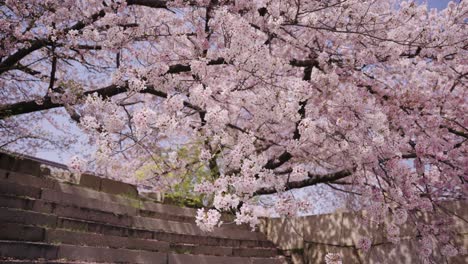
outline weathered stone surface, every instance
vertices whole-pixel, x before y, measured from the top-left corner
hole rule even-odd
[[[387,243],[373,247],[371,249],[369,253],[368,258],[364,259],[365,263],[374,264],[384,263],[389,260],[392,260],[393,263],[400,263],[405,264],[420,263],[419,254],[417,254],[418,250],[417,243],[413,240],[402,240],[396,245],[392,243]]]
[[[39,200],[23,197],[5,196],[0,194],[0,207],[14,208],[18,209],[27,210],[45,213],[52,213],[53,209],[56,205],[52,203]]]
[[[288,264],[288,262],[283,258],[251,258],[251,264]]]
[[[23,185],[39,188],[53,188],[56,182],[56,181],[53,180],[45,177],[40,177],[26,174],[22,173],[8,171],[2,170],[0,168],[0,175],[3,175],[3,177],[0,176],[0,178],[2,178],[6,181]]]
[[[117,203],[134,207],[140,207],[140,201],[135,199],[107,193],[102,192],[98,191],[88,188],[77,185],[74,185],[66,183],[61,183],[57,182],[54,186],[54,189],[60,192],[76,195],[81,197],[94,199],[99,200],[103,202]]]
[[[191,223],[195,222],[195,217],[190,217],[178,215],[169,214],[157,212],[146,210],[141,210],[141,208],[138,212],[138,215],[144,217],[148,217],[166,220],[173,221]]]
[[[194,218],[196,215],[196,209],[190,208],[184,208],[171,205],[160,204],[152,202],[142,202],[141,208],[144,210],[151,211],[156,213],[173,215],[189,217],[190,218]]]
[[[35,187],[8,182],[7,180],[3,179],[4,180],[0,180],[0,194],[6,195],[19,196],[25,196],[29,197],[38,198],[41,196],[41,189]]]
[[[26,204],[30,201],[33,202],[33,201],[28,199],[10,196],[5,196],[0,194],[0,207],[15,208],[20,209],[24,209],[26,208]]]
[[[455,231],[459,233],[468,234],[468,224],[465,219],[468,219],[468,205],[466,202],[462,202],[458,201],[459,202],[449,202],[441,204],[440,207],[446,212],[452,215],[455,222],[455,226],[454,227]]]
[[[56,227],[57,217],[53,215],[49,215],[35,212],[4,208],[0,208],[0,222],[4,222],[24,224],[43,226]]]
[[[327,253],[340,253],[345,263],[348,264],[357,264],[361,263],[359,257],[357,250],[353,247],[348,247],[328,245],[311,243],[305,242],[304,255],[305,260],[306,258],[306,263],[310,264],[317,263],[324,263],[325,257]],[[385,263],[384,261],[380,263]],[[394,263],[399,263],[398,261]]]
[[[71,205],[78,207],[88,208],[120,214],[136,215],[137,209],[129,206],[125,206],[120,204],[100,201],[100,200],[82,197],[77,195],[70,194],[48,189],[43,189],[41,199],[52,202],[64,204]]]
[[[79,185],[85,187],[99,191],[101,188],[101,179],[100,177],[88,174],[82,174],[80,178],[80,180]]]
[[[175,224],[179,224],[183,225],[187,223],[182,223],[172,222],[164,220],[150,218],[144,217],[133,217],[132,220],[132,226],[136,227],[137,228],[144,228],[149,230],[158,231],[164,231],[171,232],[175,227],[171,228],[170,224],[174,223]]]
[[[273,218],[275,219],[270,219],[264,222],[262,229],[267,235],[268,239],[274,242],[280,249],[287,250],[303,248],[304,234],[303,235],[304,223],[303,218]]]
[[[5,250],[11,251],[8,256],[15,258],[31,258],[31,261],[41,259],[48,262],[66,258],[65,262],[82,261],[86,262],[159,263],[198,263],[202,264],[219,263],[245,263],[249,264],[284,263],[278,259],[269,257],[276,256],[278,252],[264,234],[251,232],[246,225],[238,226],[234,225],[218,228],[212,233],[204,233],[194,223],[195,209],[146,202],[142,203],[135,186],[107,179],[103,179],[90,175],[83,175],[80,179],[80,185],[65,184],[48,178],[42,178],[39,171],[40,165],[36,160],[16,162],[11,166],[9,156],[2,161],[0,156],[3,167],[14,171],[2,171],[0,165],[0,240],[10,240],[15,242],[0,244],[1,258]],[[223,215],[224,220],[233,216]],[[175,254],[174,251],[181,253],[191,254]],[[170,260],[167,252],[171,252]],[[28,242],[18,243],[23,240]]]
[[[33,226],[29,226],[13,223],[0,223],[0,240],[4,240],[27,241],[32,241],[30,242],[43,241],[44,239],[44,235],[45,231],[44,228]]]
[[[29,242],[0,241],[0,257],[7,257],[21,259],[57,259],[57,246],[37,243]]]
[[[100,191],[112,194],[122,195],[123,196],[132,198],[136,198],[138,197],[138,193],[137,188],[133,185],[113,180],[109,179],[102,178],[101,181],[101,186]]]
[[[304,256],[303,252],[300,252],[296,253],[292,253],[291,256],[291,260],[293,264],[305,264]]]
[[[328,244],[333,245],[340,245],[342,240],[341,226],[343,213],[337,213],[333,214],[329,214],[310,216],[304,218],[304,241],[308,242],[312,242]]]
[[[341,231],[341,236],[338,241],[340,245],[348,246],[352,246],[356,245],[360,238],[367,237],[371,239],[374,244],[384,243],[386,240],[384,237],[383,228],[382,226],[370,225],[364,222],[362,213],[349,213],[345,212],[341,214],[341,219],[339,223],[339,227]],[[412,229],[401,233],[406,234],[414,230]],[[315,241],[318,242],[326,243],[326,241]]]
[[[160,241],[145,239],[140,239],[128,237],[113,236],[107,235],[88,233],[68,231],[69,230],[48,230],[45,235],[45,241],[49,243],[59,243],[76,245],[97,246],[101,247],[120,248],[154,251],[158,251],[167,252],[169,249],[169,243]]]
[[[252,232],[247,230],[239,229],[228,228],[218,227],[220,228],[215,228],[214,231],[209,234],[211,236],[233,239],[246,240],[257,240],[255,241],[263,240],[267,240],[266,235],[262,233],[258,232]],[[195,228],[199,230],[199,228],[194,225]]]
[[[140,263],[163,264],[167,264],[167,254],[165,253],[120,249],[115,249],[95,247],[89,247],[70,245],[60,245],[58,248],[58,258],[65,258],[69,260],[76,260],[94,262],[109,262],[114,263],[118,262],[131,263]]]
[[[204,255],[225,256],[232,256],[233,254],[233,248],[229,247],[213,246],[193,245],[181,244],[175,244],[170,246],[172,252],[180,254],[185,254]]]
[[[454,240],[455,245],[459,247],[463,248],[466,250],[468,250],[468,230],[465,229],[465,232],[467,232],[463,234],[459,234]],[[466,253],[455,257],[449,258],[448,261],[449,264],[464,264],[468,263],[468,254]]]
[[[53,213],[59,216],[63,217],[72,218],[90,221],[110,224],[122,226],[131,226],[132,221],[131,217],[127,216],[128,215],[115,214],[108,212],[101,211],[87,208],[72,206],[57,204],[53,211]]]
[[[36,161],[24,158],[11,156],[11,155],[1,152],[0,153],[0,168],[6,170],[13,172],[16,172],[28,174],[36,176],[40,176],[41,172],[40,167],[40,163]]]
[[[231,253],[235,256],[246,257],[255,257],[268,258],[273,257],[278,255],[278,250],[273,248],[233,248]]]
[[[217,228],[212,232],[208,234],[204,233],[193,223],[184,223],[144,217],[133,217],[133,222],[132,226],[139,228],[143,228],[156,231],[163,231],[171,233],[188,235],[199,236],[210,236],[214,237],[234,239],[245,240],[267,240],[263,234],[240,229],[226,228]]]
[[[188,264],[186,263],[195,264],[249,264],[250,262],[249,258],[235,257],[210,256],[197,255],[183,254],[168,254],[168,264]]]

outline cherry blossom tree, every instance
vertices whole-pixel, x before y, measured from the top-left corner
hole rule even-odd
[[[310,206],[310,201],[296,200],[291,190],[324,183],[359,200],[360,204],[370,212],[368,221],[384,226],[389,238],[398,243],[400,226],[409,222],[416,224],[423,248],[422,257],[429,261],[436,244],[444,249],[443,254],[453,255],[459,252],[450,238],[449,210],[443,206],[446,200],[466,200],[468,122],[467,117],[467,1],[450,2],[447,8],[439,11],[411,1],[373,0],[172,0],[2,0],[0,4],[0,144],[3,149],[16,144],[30,151],[51,146],[66,148],[76,141],[64,119],[72,120],[88,137],[95,150],[91,160],[96,169],[130,182],[135,171],[158,162],[155,158],[161,149],[180,144],[201,142],[200,160],[213,177],[195,186],[197,191],[213,199],[213,208],[199,212],[198,223],[208,231],[219,223],[220,211],[237,211],[236,223],[258,224],[258,217],[271,209],[256,202],[261,195],[278,194],[279,198],[274,206],[281,215],[291,215]],[[151,170],[146,170],[144,185],[161,188],[161,177]],[[44,119],[65,135],[43,134],[37,124]],[[189,163],[173,158],[170,169],[185,168]],[[83,170],[81,157],[74,157],[71,167],[76,171]],[[371,238],[364,238],[360,247],[368,250]],[[421,220],[421,213],[432,215],[431,222]]]

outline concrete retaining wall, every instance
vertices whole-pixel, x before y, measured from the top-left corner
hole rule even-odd
[[[279,248],[290,252],[295,263],[324,263],[325,256],[328,252],[341,253],[345,264],[358,263],[405,263],[412,264],[420,262],[415,227],[409,224],[401,227],[401,243],[393,244],[386,239],[382,228],[362,224],[360,220],[365,212],[348,213],[340,213],[292,218],[279,218],[263,220],[262,231],[267,235],[268,239],[274,242]],[[454,242],[468,250],[468,223],[454,216],[455,229],[458,234]],[[468,204],[459,202],[444,205],[450,210],[463,218],[468,220]],[[440,250],[435,249],[434,256],[438,263],[468,263],[468,255],[461,255],[450,259],[446,259],[440,255]],[[355,247],[357,240],[363,236],[372,237],[373,245],[370,251],[365,253]]]

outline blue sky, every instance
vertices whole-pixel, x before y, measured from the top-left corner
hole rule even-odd
[[[445,8],[450,1],[448,0],[430,0],[428,1],[427,1],[430,8],[436,8],[440,10],[441,9]],[[423,2],[425,1],[421,1],[419,2]]]

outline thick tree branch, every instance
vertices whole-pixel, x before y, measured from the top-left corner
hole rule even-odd
[[[35,101],[26,101],[0,106],[0,119],[3,119],[7,117],[12,116],[47,110],[49,109],[64,106],[61,104],[51,102],[51,97],[47,96],[43,98],[43,102],[41,105]],[[115,85],[111,85],[106,87],[84,93],[85,96],[96,92],[99,95],[106,97],[111,97],[126,91],[128,87],[119,87]],[[174,74],[192,71],[190,65],[180,64],[170,66],[166,74]],[[317,63],[313,60],[291,60],[290,65],[298,67],[309,67]],[[151,86],[152,89],[145,89],[142,93],[152,93],[161,97],[167,98],[167,94],[161,92],[156,90]],[[228,64],[223,58],[219,58],[208,62],[208,65],[217,65]],[[202,109],[187,102],[183,103],[188,107],[198,111],[204,112]]]
[[[168,1],[158,0],[128,0],[126,1],[128,5],[136,5],[149,7],[154,8],[166,8],[168,7],[167,4]],[[195,2],[194,0],[193,2]]]
[[[11,69],[17,63],[22,59],[33,52],[42,48],[52,43],[52,42],[46,39],[40,39],[31,42],[31,45],[27,48],[23,48],[18,50],[13,54],[8,57],[0,63],[0,74],[1,74]],[[82,29],[87,25],[92,23],[105,15],[105,12],[101,10],[101,11],[92,15],[89,22],[79,21],[73,26],[64,30],[64,34],[72,30],[78,30]]]
[[[330,183],[347,177],[351,175],[356,169],[346,169],[333,173],[321,175],[313,174],[309,173],[309,178],[305,180],[301,181],[293,182],[288,182],[285,186],[284,192],[289,190],[302,188],[322,183]],[[273,194],[279,191],[274,188],[261,188],[255,192],[255,195],[262,195]]]

